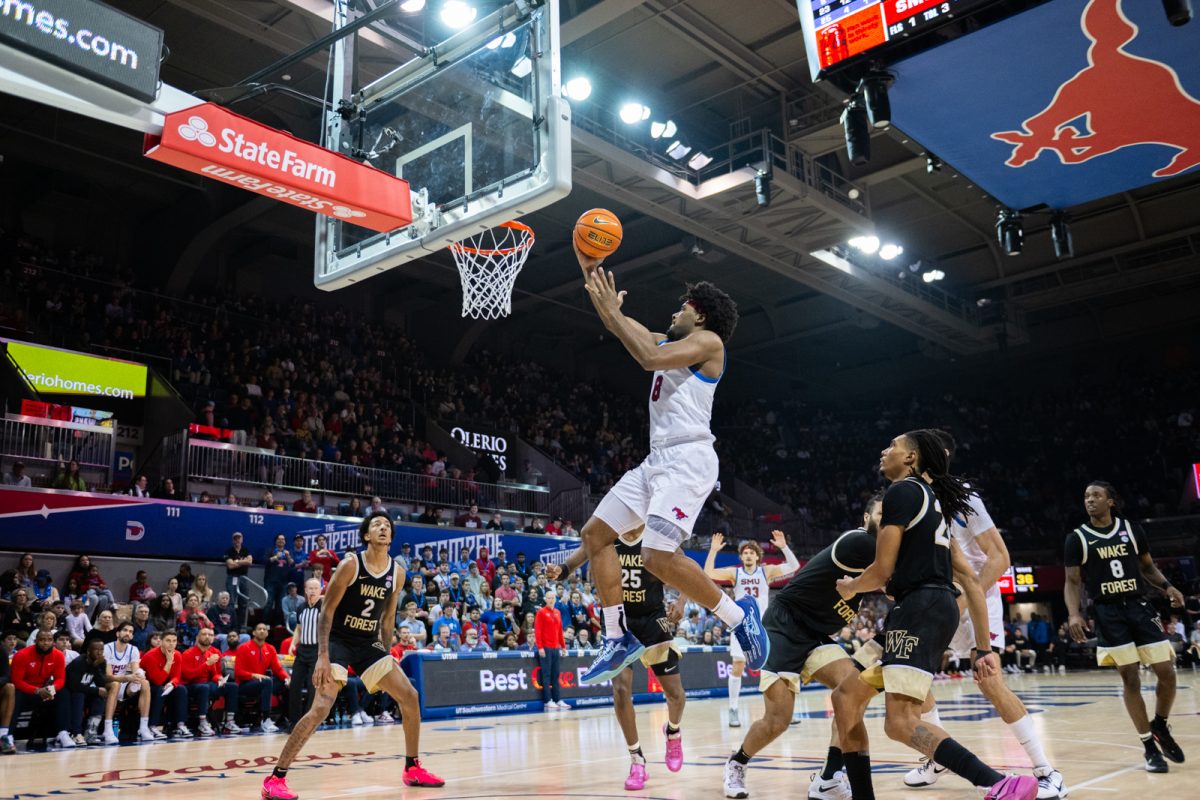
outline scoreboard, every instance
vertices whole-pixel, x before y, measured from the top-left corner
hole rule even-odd
[[[952,19],[962,12],[988,3],[994,0],[797,0],[812,77],[817,81],[829,70],[865,54],[877,52],[890,42],[914,36]]]
[[[1002,594],[1007,595],[1037,591],[1039,585],[1033,567],[1025,566],[1010,566],[1008,570],[999,578],[997,584]]]

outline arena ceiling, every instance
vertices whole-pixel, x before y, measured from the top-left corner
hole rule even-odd
[[[572,221],[586,207],[608,206],[625,221],[626,241],[613,265],[630,294],[627,309],[653,326],[673,311],[684,282],[707,278],[728,289],[744,314],[732,347],[736,380],[748,391],[808,389],[819,395],[916,374],[945,372],[948,363],[979,363],[1071,348],[1189,324],[1200,292],[1200,172],[1072,209],[1075,258],[1056,260],[1044,217],[1028,220],[1023,254],[1005,256],[995,236],[996,203],[948,165],[930,174],[921,147],[896,129],[874,135],[872,161],[861,168],[846,164],[837,91],[811,84],[796,7],[790,0],[754,0],[754,13],[726,0],[560,0],[564,22],[563,72],[585,71],[598,89],[588,102],[601,103],[632,90],[688,128],[694,141],[720,144],[736,133],[765,127],[866,188],[877,235],[905,247],[905,256],[885,266],[891,280],[913,261],[946,273],[939,287],[993,327],[1003,314],[1012,333],[970,340],[935,308],[942,295],[902,309],[853,285],[832,291],[783,218],[757,208],[752,187],[733,188],[715,211],[729,220],[728,230],[708,241],[692,213],[639,186],[629,162],[575,139],[576,186],[568,199],[526,218],[538,233],[538,246],[520,278],[511,319],[490,325],[457,320],[460,291],[449,254],[408,264],[346,292],[354,302],[406,315],[417,332],[434,328],[448,357],[485,344],[598,367],[628,362],[594,319],[567,239]],[[256,260],[273,270],[260,283],[283,280],[294,287],[311,281],[312,220],[301,211],[263,202],[141,158],[139,136],[5,97],[0,149],[50,171],[70,167],[94,182],[113,184],[157,209],[179,208],[195,225],[181,225],[178,252],[194,252],[201,236],[211,240],[192,266],[213,258],[251,274]],[[222,102],[241,93],[225,89],[328,32],[331,0],[126,0],[119,7],[164,29],[170,50],[161,77],[181,89]],[[298,95],[323,96],[327,53],[320,52],[266,80],[287,88],[240,100],[233,109],[268,124],[314,138],[318,107]],[[409,59],[426,35],[422,21],[397,16],[358,35],[364,70],[384,73]],[[166,282],[173,292],[184,293],[198,274],[181,263]]]

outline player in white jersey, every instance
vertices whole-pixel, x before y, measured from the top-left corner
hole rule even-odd
[[[1002,613],[1002,602],[997,582],[1011,564],[1007,548],[978,493],[972,493],[967,500],[974,513],[965,518],[955,517],[951,529],[951,534],[985,590],[991,644],[994,650],[1002,651],[1005,643]],[[1061,798],[1068,794],[1063,777],[1049,762],[1031,717],[1021,700],[1007,687],[1002,676],[998,674],[978,680],[979,689],[995,708],[1029,756],[1038,780],[1038,799]],[[949,648],[953,657],[971,659],[974,637],[968,612],[963,608],[958,630]],[[929,759],[923,759],[922,764],[908,773],[904,779],[906,785],[913,788],[933,785],[946,769]],[[947,454],[948,464],[956,452],[956,442],[951,434],[943,430],[934,430]],[[940,725],[937,709],[931,693],[925,701],[921,718]]]
[[[795,572],[799,567],[799,562],[788,546],[782,531],[773,531],[772,544],[781,551],[785,559],[783,564],[762,565],[761,561],[763,552],[761,547],[756,541],[744,541],[737,550],[742,563],[739,567],[716,568],[715,563],[716,556],[724,546],[725,538],[721,532],[714,533],[704,568],[706,574],[715,581],[732,583],[735,602],[747,596],[755,602],[761,615],[765,615],[768,605],[770,583]],[[728,679],[729,710],[728,721],[729,727],[740,727],[738,704],[746,661],[744,651],[735,638],[730,641],[730,652],[733,663]],[[800,717],[794,715],[793,723],[798,722]]]
[[[621,588],[621,570],[614,544],[619,534],[646,524],[641,547],[645,569],[712,611],[738,636],[753,669],[762,668],[770,647],[757,605],[745,599],[736,603],[724,594],[682,548],[718,477],[718,463],[709,422],[716,388],[725,371],[726,345],[739,319],[734,301],[724,292],[707,282],[689,285],[666,333],[655,333],[620,312],[626,293],[616,291],[614,273],[600,269],[601,259],[588,258],[575,250],[585,276],[586,288],[605,327],[614,334],[642,368],[653,374],[649,395],[650,453],[641,465],[625,474],[599,505],[581,533],[603,608],[605,637],[596,660],[581,677],[581,683],[592,684],[610,680],[643,654],[645,648],[625,625]]]
[[[137,702],[140,716],[138,738],[142,741],[153,741],[157,739],[165,739],[167,735],[153,732],[149,727],[150,689],[144,672],[140,668],[140,654],[138,648],[131,644],[133,633],[133,623],[124,620],[115,627],[116,640],[106,644],[103,651],[110,683],[104,716],[104,743],[108,745],[119,743],[112,723],[118,702],[128,694],[138,693]],[[115,691],[111,688],[113,683],[117,686]]]

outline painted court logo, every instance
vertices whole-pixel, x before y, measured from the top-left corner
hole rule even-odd
[[[1079,164],[1136,145],[1160,145],[1176,151],[1172,160],[1150,173],[1155,179],[1177,175],[1200,166],[1200,102],[1184,89],[1176,71],[1166,63],[1131,54],[1124,49],[1138,38],[1139,28],[1125,15],[1121,0],[1090,0],[1081,17],[1081,28],[1091,43],[1087,52],[1087,65],[1059,88],[1047,107],[1022,123],[1022,129],[991,133],[991,138],[1014,145],[1006,165],[1018,169],[1036,160],[1045,149],[1057,157],[1065,165]]]

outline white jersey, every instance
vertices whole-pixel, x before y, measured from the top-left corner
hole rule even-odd
[[[117,676],[128,674],[130,663],[140,660],[139,649],[131,644],[127,645],[123,653],[118,654],[116,648],[116,641],[105,644],[103,652],[105,660],[112,668],[112,675]]]
[[[764,566],[760,565],[752,572],[746,572],[743,566],[736,567],[736,576],[733,583],[735,602],[746,596],[754,598],[761,614],[765,614],[768,606],[769,592],[769,583]]]
[[[973,493],[968,496],[968,502],[974,513],[964,519],[960,516],[956,515],[951,525],[951,535],[958,544],[966,560],[977,575],[987,561],[987,555],[977,541],[977,537],[995,527],[994,523],[979,495]],[[985,595],[999,595],[999,587],[994,583],[991,587],[985,587]]]
[[[650,433],[651,447],[677,442],[713,439],[711,432],[711,415],[716,388],[721,376],[714,378],[703,375],[699,370],[689,367],[654,372],[649,401]],[[668,341],[662,340],[659,347]]]

